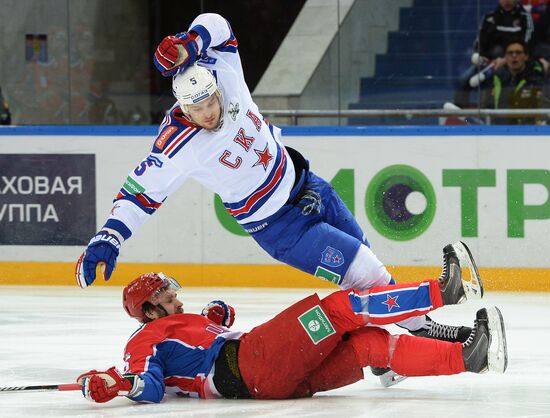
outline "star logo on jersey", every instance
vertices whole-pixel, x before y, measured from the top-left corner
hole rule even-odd
[[[386,301],[382,302],[382,304],[384,304],[388,306],[388,312],[390,312],[393,310],[391,309],[395,307],[399,308],[400,306],[397,302],[397,300],[399,296],[392,297],[392,296],[388,294],[387,297]]]
[[[258,161],[252,166],[254,167],[260,165],[262,165],[265,171],[266,171],[270,161],[274,158],[273,157],[269,152],[268,146],[267,143],[265,147],[262,151],[255,149],[254,150],[255,152],[258,156]]]

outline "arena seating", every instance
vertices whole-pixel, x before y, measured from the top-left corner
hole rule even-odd
[[[361,79],[359,102],[348,105],[350,109],[438,108],[448,101],[452,101],[455,81],[461,73],[469,67],[472,48],[482,16],[496,7],[498,0],[415,0],[412,6],[400,10],[399,31],[389,33],[387,54],[376,55],[375,76]],[[351,118],[349,124],[437,124],[437,118],[418,118],[410,119],[380,118]]]

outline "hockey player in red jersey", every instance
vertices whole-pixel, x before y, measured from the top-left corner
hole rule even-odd
[[[203,310],[202,315],[185,313],[176,293],[179,284],[161,273],[151,273],[140,276],[123,290],[123,305],[128,314],[144,324],[130,337],[125,350],[125,369],[123,374],[113,367],[105,371],[92,370],[77,377],[84,396],[91,401],[106,402],[121,394],[135,401],[160,402],[166,393],[174,393],[180,396],[207,398],[256,399],[283,399],[304,397],[354,383],[363,378],[363,367],[387,367],[404,376],[450,375],[468,371],[476,373],[491,371],[503,373],[507,366],[506,340],[502,317],[497,307],[479,310],[471,334],[464,344],[406,335],[391,335],[386,330],[368,325],[383,325],[425,313],[445,305],[463,302],[466,296],[462,284],[453,276],[443,281],[429,280],[424,282],[374,287],[368,291],[340,290],[322,299],[314,294],[296,303],[265,323],[246,333],[230,330],[235,314],[233,308],[221,301],[213,301]]]

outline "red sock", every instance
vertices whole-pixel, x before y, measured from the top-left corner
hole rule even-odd
[[[465,371],[464,363],[462,355],[462,344],[436,340],[427,338],[415,337],[407,335],[400,335],[395,346],[390,365],[393,371],[404,376],[419,376],[450,375],[457,374]]]

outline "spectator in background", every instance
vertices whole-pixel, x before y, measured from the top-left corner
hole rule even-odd
[[[460,77],[455,95],[455,104],[460,107],[471,107],[469,98],[471,90],[480,84],[469,84],[474,75],[484,68],[490,71],[496,71],[504,65],[504,48],[510,41],[519,41],[529,45],[533,34],[534,27],[531,15],[518,0],[499,0],[497,8],[483,17],[478,35],[474,45],[474,52],[472,56],[472,66]],[[486,77],[481,77],[481,83]]]
[[[9,108],[8,102],[7,101],[4,97],[2,93],[2,89],[0,87],[0,125],[10,125],[11,123],[11,114]]]
[[[527,47],[523,42],[513,41],[506,46],[504,58],[505,64],[492,76],[492,90],[485,95],[483,108],[508,109],[540,108],[542,103],[544,83],[544,70],[542,64],[537,60],[530,60]],[[515,117],[493,118],[493,124],[545,124],[545,118],[528,116],[530,117]]]
[[[532,54],[533,58],[538,59],[543,65],[545,70],[545,74],[548,74],[550,67],[550,7],[547,6],[543,8],[542,5],[539,5],[540,14],[535,25],[535,29],[533,37],[533,47]]]

